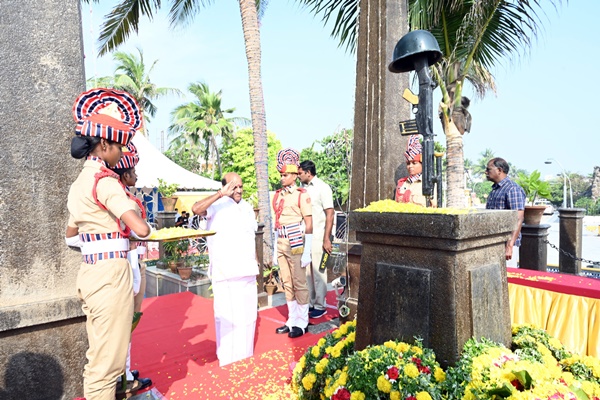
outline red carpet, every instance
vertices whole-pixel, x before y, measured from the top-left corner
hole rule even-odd
[[[265,398],[278,399],[289,398],[289,388],[285,386],[291,379],[290,365],[301,357],[307,347],[315,344],[325,333],[315,335],[308,333],[299,338],[291,339],[284,335],[275,335],[275,329],[283,324],[287,318],[287,305],[260,311],[258,315],[254,357],[220,368],[216,356],[216,349],[212,300],[197,296],[188,292],[176,294],[145,299],[142,310],[144,315],[132,337],[132,369],[139,369],[142,377],[151,378],[157,391],[167,399],[260,399]],[[310,322],[317,324],[338,316],[336,309],[328,307],[328,315]],[[328,295],[328,304],[334,304],[335,293],[331,291]]]

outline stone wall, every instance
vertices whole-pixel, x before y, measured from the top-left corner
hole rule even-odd
[[[70,140],[75,130],[71,110],[74,99],[85,88],[79,0],[1,0],[0,5],[0,130],[0,163],[2,170],[0,177],[0,388],[1,398],[36,399],[48,389],[45,399],[72,398],[81,395],[82,371],[87,347],[83,315],[74,289],[81,254],[68,249],[63,242],[67,218],[66,197],[69,186],[80,171],[81,162],[70,157]]]

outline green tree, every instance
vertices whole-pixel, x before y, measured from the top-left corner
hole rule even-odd
[[[340,208],[347,203],[350,187],[350,178],[353,132],[351,129],[343,129],[319,141],[315,141],[311,147],[303,149],[300,156],[301,161],[311,160],[316,164],[317,176],[332,187],[334,202]]]
[[[235,110],[234,108],[226,109],[221,109],[222,97],[222,92],[212,93],[206,83],[198,82],[189,85],[188,90],[196,97],[194,101],[178,106],[171,114],[171,124],[169,128],[169,136],[175,137],[169,149],[182,151],[190,147],[199,147],[202,143],[204,148],[203,153],[205,164],[205,171],[209,172],[209,159],[211,163],[211,177],[214,178],[215,172],[214,164],[215,159],[218,167],[218,174],[223,175],[217,141],[220,137],[224,142],[229,140],[234,129],[234,123],[243,119],[229,117],[225,114],[232,114]]]
[[[182,149],[174,147],[170,147],[164,154],[166,156],[172,161],[191,172],[208,177],[206,171],[203,170],[201,162],[202,158],[201,150],[197,147],[190,146]]]
[[[259,219],[268,227],[272,226],[272,222],[269,201],[268,152],[264,99],[261,76],[261,54],[259,24],[259,17],[263,14],[267,0],[238,0],[239,2],[248,67],[250,106],[254,139],[254,159],[256,167],[258,195],[260,212]],[[162,6],[162,2],[158,0],[121,0],[107,17],[103,25],[99,40],[101,55],[116,48],[125,41],[132,32],[138,32],[140,16],[146,16],[151,19]],[[170,5],[169,14],[171,26],[184,25],[191,22],[194,16],[199,13],[202,8],[211,4],[212,0],[169,0]],[[273,247],[273,236],[267,233],[264,237],[265,245],[265,255],[271,254]],[[265,256],[265,260],[269,263],[270,257]],[[83,0],[96,2],[100,0]]]
[[[102,87],[113,88],[126,91],[132,95],[141,107],[144,118],[144,122],[155,116],[157,109],[153,102],[155,99],[169,95],[181,95],[180,89],[165,87],[159,87],[151,81],[150,77],[155,66],[158,60],[155,60],[147,70],[142,50],[138,48],[139,57],[132,53],[120,52],[114,52],[113,58],[117,65],[114,76],[87,79],[88,87]],[[145,124],[140,130],[145,134]]]
[[[480,1],[464,0],[449,1],[445,0],[408,0],[409,30],[421,29],[430,31],[438,41],[443,56],[442,60],[431,68],[432,75],[442,94],[442,99],[439,105],[439,115],[446,138],[447,156],[447,201],[449,207],[464,206],[464,160],[462,135],[470,129],[470,115],[467,110],[469,101],[463,94],[465,82],[469,82],[474,89],[476,95],[482,98],[490,91],[496,90],[491,68],[503,61],[527,53],[542,26],[540,16],[544,15],[541,3],[555,5],[562,0],[533,1],[485,0]],[[309,7],[316,14],[322,14],[324,20],[335,19],[332,35],[355,51],[355,34],[358,22],[359,0],[297,0]]]
[[[235,132],[231,140],[223,143],[220,149],[222,156],[222,164],[224,172],[234,172],[240,175],[244,184],[244,198],[251,202],[256,208],[257,204],[257,192],[258,188],[253,153],[253,133],[251,128],[245,128]],[[280,184],[279,174],[276,168],[277,162],[277,154],[282,148],[281,143],[272,132],[267,132],[268,150],[268,158],[269,190],[275,190],[281,187]],[[218,179],[223,178],[220,175]]]

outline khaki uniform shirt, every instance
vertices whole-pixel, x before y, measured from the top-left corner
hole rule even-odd
[[[83,169],[69,190],[67,206],[70,214],[68,223],[69,227],[78,227],[80,233],[110,233],[119,231],[116,219],[121,217],[126,211],[139,209],[136,202],[130,199],[117,179],[110,177],[103,178],[98,181],[97,190],[98,201],[110,211],[102,210],[95,201],[92,194],[96,173],[100,172],[101,163],[87,159],[84,164]]]
[[[303,220],[303,216],[312,216],[312,210],[311,199],[308,193],[301,193],[295,185],[291,187],[280,190],[275,207],[277,207],[283,198],[284,201],[283,206],[283,210],[279,218],[279,225],[284,226],[299,223]],[[300,203],[298,198],[300,195]]]
[[[312,207],[312,221],[314,238],[317,236],[323,238],[325,232],[326,216],[324,209],[334,209],[332,191],[330,186],[317,177],[315,176],[308,184],[303,186],[307,191],[310,196]]]

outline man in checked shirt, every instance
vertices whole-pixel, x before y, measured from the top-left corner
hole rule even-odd
[[[506,243],[505,252],[508,267],[517,267],[519,253],[518,249],[521,241],[521,228],[524,219],[525,195],[524,190],[507,176],[509,172],[509,165],[503,158],[493,158],[488,163],[485,172],[487,179],[493,183],[491,192],[487,200],[486,209],[497,209],[518,210],[518,220],[509,240]]]

